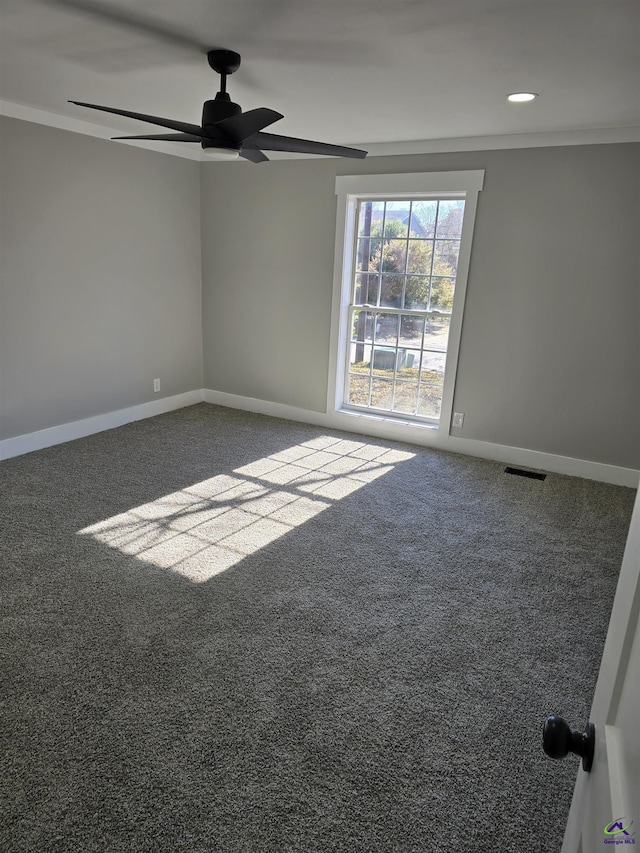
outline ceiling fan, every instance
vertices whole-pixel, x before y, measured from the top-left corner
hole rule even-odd
[[[192,124],[124,110],[76,101],[69,101],[76,105],[128,117],[176,131],[177,133],[112,137],[116,139],[131,139],[199,143],[205,154],[215,159],[234,159],[241,157],[254,163],[268,161],[264,150],[358,158],[363,158],[368,154],[364,150],[263,132],[264,128],[283,118],[282,113],[266,108],[258,108],[243,112],[239,104],[232,102],[226,90],[226,78],[240,67],[241,58],[238,53],[224,49],[214,49],[207,52],[209,66],[221,76],[220,89],[213,100],[206,100],[203,106],[201,125]]]

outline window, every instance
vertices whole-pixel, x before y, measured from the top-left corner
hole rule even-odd
[[[483,172],[465,172],[386,176],[356,176],[336,179],[339,199],[339,233],[336,252],[339,265],[334,302],[334,333],[332,337],[335,374],[329,390],[337,411],[355,412],[438,427],[441,422],[449,424],[473,223],[477,194],[482,184]]]

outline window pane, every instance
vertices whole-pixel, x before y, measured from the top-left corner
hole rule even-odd
[[[419,348],[422,344],[422,337],[425,321],[423,317],[410,315],[400,315],[400,334],[399,341],[401,346],[405,347],[410,346]]]
[[[411,378],[417,378],[421,355],[421,349],[416,349],[405,348],[404,366],[400,372],[402,377]]]
[[[404,276],[400,275],[395,275],[383,274],[381,278],[380,305],[383,307],[401,307],[402,293],[403,288]]]
[[[443,237],[460,238],[462,229],[462,225],[464,210],[464,200],[443,200],[439,205],[437,231],[437,237]]]
[[[410,211],[410,201],[387,202],[386,211],[384,233],[384,237],[406,238],[408,230]]]
[[[408,246],[408,252],[407,273],[416,273],[429,275],[431,271],[431,265],[433,250],[433,242],[428,240],[410,240]]]
[[[455,276],[457,273],[457,268],[459,249],[459,241],[454,240],[435,241],[435,247],[433,269],[433,274],[438,275]]]
[[[435,228],[437,205],[437,200],[415,201],[412,204],[412,211],[410,225],[410,236],[426,238],[433,237]]]
[[[436,385],[421,384],[418,396],[418,407],[417,414],[426,417],[439,418],[442,401],[442,386]]]
[[[378,235],[380,232],[380,222],[381,224],[384,208],[384,201],[367,201],[361,203],[360,207],[358,229],[358,236],[364,236],[376,233],[374,228],[372,232],[372,225],[378,223]]]
[[[364,372],[369,373],[371,356],[372,356],[372,345],[368,343],[351,342],[349,355],[350,365],[353,370],[360,373]]]
[[[384,241],[382,264],[381,268],[383,272],[395,272],[404,273],[406,264],[406,241],[393,239]]]
[[[369,377],[355,374],[349,374],[348,403],[352,405],[365,406],[369,406]]]
[[[431,297],[429,307],[431,310],[436,309],[449,312],[452,310],[455,287],[455,279],[451,278],[437,277],[434,276],[431,283]]]
[[[422,364],[421,381],[430,384],[443,382],[445,367],[446,353],[442,352],[424,352],[422,358]]]
[[[397,370],[401,368],[404,362],[404,350],[400,350],[396,347],[379,345],[374,347],[373,352],[373,369],[376,376],[385,375],[380,373],[381,371],[394,373]]]
[[[446,351],[448,344],[448,339],[450,323],[450,318],[447,316],[440,317],[434,316],[427,316],[426,321],[424,344],[425,349],[442,351]]]
[[[407,381],[397,380],[395,388],[393,407],[394,411],[402,412],[408,414],[415,414],[416,412],[418,385],[417,381]]]
[[[363,237],[358,240],[356,267],[356,271],[378,270],[379,266],[379,258],[381,246],[381,242],[380,238]]]
[[[390,410],[392,405],[393,381],[376,378],[372,379],[371,396],[371,401],[370,405],[382,409]]]
[[[405,303],[403,307],[414,309],[426,309],[428,306],[429,290],[429,284],[430,280],[429,276],[415,276],[407,276],[407,281],[405,295]]]
[[[373,337],[373,330],[374,326],[373,315],[369,311],[355,309],[353,313],[352,336],[352,340],[362,342],[366,341],[371,342]]]
[[[354,304],[377,304],[378,282],[378,275],[375,273],[358,273],[355,277],[355,285]]]
[[[375,339],[376,343],[396,345],[398,333],[399,319],[398,315],[392,314],[385,314],[381,313],[376,316]]]

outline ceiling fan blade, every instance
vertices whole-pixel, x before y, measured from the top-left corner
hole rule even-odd
[[[272,38],[273,34],[280,31],[279,24],[289,18],[297,5],[295,0],[256,0],[244,3],[233,3],[229,0],[224,6],[226,42],[249,41],[256,55],[263,58],[280,60],[284,52],[297,62],[338,61],[349,64],[379,61],[378,57],[373,58],[369,45],[360,37],[352,38],[347,30],[339,39],[334,38],[333,25],[330,32],[320,30],[311,37],[305,39],[299,31],[293,41],[282,38]],[[101,0],[40,0],[41,3],[79,13],[84,16],[144,36],[150,36],[159,42],[205,53],[214,47],[222,47],[215,38],[205,44],[191,31],[187,31],[162,18],[123,8],[124,2],[120,0],[115,4]],[[194,4],[203,7],[203,14],[207,14],[206,3]],[[264,37],[265,28],[269,28],[269,38]],[[243,74],[243,82],[247,82],[248,74]],[[130,0],[129,6],[134,7],[134,1]],[[193,28],[198,32],[197,23]],[[180,4],[174,4],[179,10]]]
[[[216,129],[220,129],[235,142],[241,142],[257,133],[267,126],[285,117],[279,112],[266,108],[257,108],[217,122],[215,124]]]
[[[209,135],[198,125],[191,124],[143,114],[76,101],[68,101],[79,106],[95,109],[102,111],[135,119],[145,122],[161,126],[207,139]]]
[[[140,140],[160,140],[169,141],[192,142],[202,143],[202,137],[187,133],[177,133],[175,134],[159,134],[145,135],[123,136],[112,137],[112,139],[117,140],[137,139]]]
[[[244,150],[250,148],[298,153],[326,155],[356,158],[365,158],[368,152],[359,149],[285,136],[259,132],[242,142]]]
[[[258,163],[268,161],[269,159],[263,152],[257,149],[242,149],[240,152],[240,156],[254,163]]]
[[[205,53],[214,45],[204,45],[194,36],[161,21],[132,11],[128,11],[108,3],[83,0],[46,0],[50,4],[65,7],[105,22],[122,26],[133,32],[152,36],[162,41]]]

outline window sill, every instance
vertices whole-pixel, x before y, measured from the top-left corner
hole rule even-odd
[[[437,432],[440,428],[441,423],[419,421],[394,417],[386,417],[383,415],[368,413],[345,408],[336,409],[336,416],[339,418],[343,417],[363,421],[369,424],[376,423],[389,428],[399,428],[403,431],[407,429],[415,429],[423,431]]]

